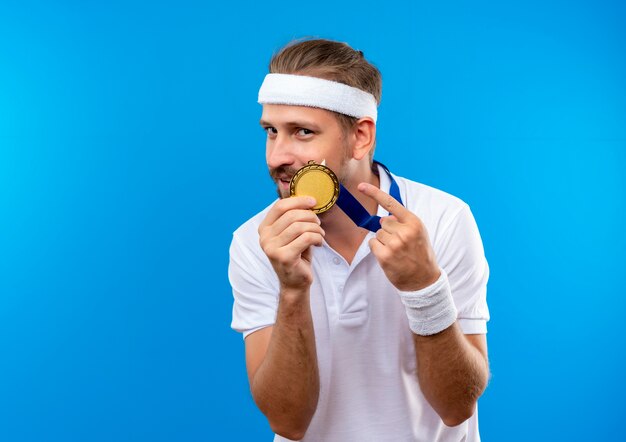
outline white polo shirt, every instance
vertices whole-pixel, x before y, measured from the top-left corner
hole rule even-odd
[[[394,286],[389,282],[367,244],[375,233],[369,232],[350,265],[325,242],[321,247],[314,247],[312,263],[314,278],[310,291],[310,301],[315,333],[320,383],[318,406],[303,441],[346,442],[479,441],[477,413],[458,427],[447,427],[422,395],[417,379],[415,350],[404,307]],[[465,334],[485,334],[489,315],[486,299],[486,288],[489,271],[478,229],[468,205],[459,199],[439,190],[393,175],[399,186],[404,205],[421,219],[427,230],[440,267],[446,271],[458,313],[458,323]],[[274,324],[279,296],[279,282],[268,259],[260,247],[257,230],[270,206],[245,223],[234,232],[230,253],[229,277],[233,290],[234,301],[232,327],[246,336],[254,331]],[[391,183],[385,172],[379,168],[381,189],[388,192]],[[387,212],[379,206],[378,215],[387,216]],[[276,435],[275,442],[288,440]]]

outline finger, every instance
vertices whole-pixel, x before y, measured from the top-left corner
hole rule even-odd
[[[323,237],[325,233],[321,226],[315,223],[305,222],[298,222],[290,225],[279,235],[273,238],[272,245],[278,247],[282,247],[287,245],[306,232],[310,232],[319,234]]]
[[[292,224],[300,222],[304,222],[319,225],[321,224],[321,222],[316,214],[310,210],[294,209],[285,213],[270,226],[272,235],[279,235]]]
[[[375,186],[368,183],[360,183],[357,189],[367,196],[375,200],[380,205],[395,216],[402,223],[411,213],[394,198],[390,195],[384,192]]]
[[[382,217],[380,221],[381,226],[381,230],[382,229],[390,233],[394,233],[395,232],[401,227],[401,224],[395,216],[389,216],[385,217]]]
[[[384,245],[388,245],[388,244],[391,239],[393,235],[388,231],[383,228],[380,228],[376,233],[375,237],[380,243]]]
[[[288,260],[292,260],[297,258],[303,254],[309,247],[314,246],[321,246],[323,242],[323,238],[320,233],[310,232],[305,232],[299,236],[288,244],[280,249],[285,255]]]
[[[388,253],[389,255],[389,250],[383,243],[378,240],[375,236],[374,238],[370,239],[369,243],[370,249],[372,253],[377,259],[379,261],[387,259]]]
[[[270,210],[261,224],[260,227],[273,224],[277,219],[290,210],[299,209],[310,209],[314,207],[316,203],[314,198],[310,197],[291,197],[282,199],[275,203]]]

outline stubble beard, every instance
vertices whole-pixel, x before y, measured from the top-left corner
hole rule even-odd
[[[281,177],[289,177],[290,180],[297,172],[299,169],[288,166],[280,166],[273,169],[269,169],[269,175],[276,185],[277,196],[281,199],[290,197],[290,190],[288,189],[281,190],[279,182]],[[343,184],[347,181],[347,176],[345,172],[343,172],[345,164],[349,161],[350,157],[348,154],[349,150],[346,142],[344,141],[342,148],[344,155],[340,162],[339,171],[333,170],[337,176],[339,183]]]
[[[288,166],[280,166],[273,169],[269,169],[270,178],[273,180],[276,185],[276,191],[280,199],[286,198],[290,196],[290,192],[288,188],[283,190],[282,191],[279,183],[282,177],[288,176],[290,180],[294,176],[298,169]]]

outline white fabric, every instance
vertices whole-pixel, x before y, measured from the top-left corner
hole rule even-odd
[[[420,290],[411,292],[403,291],[398,291],[402,301],[405,306],[410,328],[415,334],[423,336],[433,335],[442,331],[451,326],[456,320],[457,316],[457,312],[451,292],[450,287],[445,270],[441,269],[441,274],[436,282]]]
[[[366,91],[337,82],[309,76],[286,74],[267,74],[258,93],[258,102],[262,104],[273,104],[296,105],[320,108],[347,115],[356,118],[371,117],[375,123],[377,119],[377,103],[375,97]]]
[[[417,382],[415,349],[404,306],[395,287],[388,281],[367,244],[375,233],[368,233],[350,265],[325,243],[313,249],[314,282],[311,287],[311,307],[314,324],[320,380],[320,394],[317,409],[303,441],[348,442],[354,441],[391,442],[438,442],[479,441],[477,413],[458,427],[447,427],[424,398]],[[480,236],[469,207],[459,199],[433,188],[395,176],[405,203],[425,224],[440,267],[446,271],[458,314],[458,323],[465,334],[485,334],[489,314],[486,302],[486,286],[489,272]],[[229,276],[234,296],[232,327],[246,336],[256,330],[274,324],[279,290],[278,280],[268,260],[259,245],[257,229],[269,207],[234,231],[230,252]],[[381,189],[389,191],[390,181],[381,170]],[[379,206],[379,216],[388,214]],[[274,441],[286,441],[282,437],[276,436]]]

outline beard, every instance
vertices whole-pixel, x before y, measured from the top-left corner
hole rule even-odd
[[[279,198],[283,199],[289,197],[290,195],[289,189],[281,190],[279,182],[283,179],[290,180],[296,173],[299,169],[293,167],[287,166],[280,166],[276,168],[269,169],[269,173],[271,178],[276,185],[276,190]]]
[[[290,197],[290,193],[289,189],[281,189],[280,181],[282,179],[290,181],[299,169],[289,166],[280,166],[269,170],[269,175],[276,185],[276,190],[279,198],[281,199]],[[351,158],[350,151],[351,153],[350,147],[346,140],[344,140],[341,147],[344,154],[341,159],[338,170],[333,170],[337,177],[339,183],[344,184],[347,178],[347,175],[344,170],[344,166]]]

